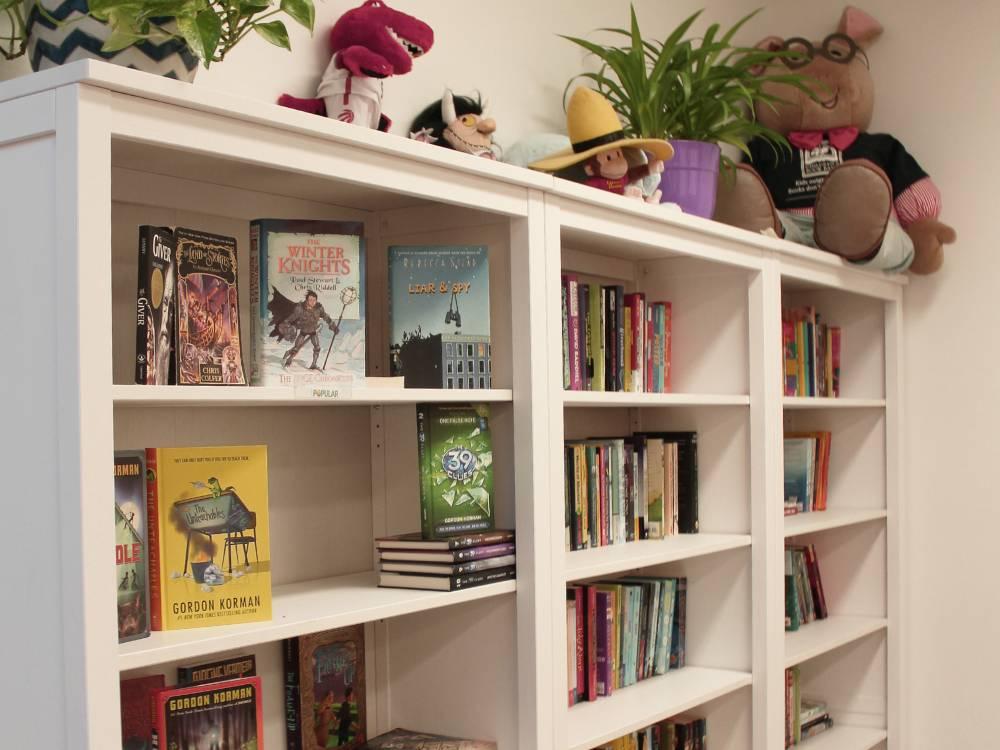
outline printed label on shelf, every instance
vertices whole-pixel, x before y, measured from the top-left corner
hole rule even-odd
[[[345,400],[351,398],[353,391],[353,377],[348,375],[302,374],[294,376],[293,385],[295,398],[306,400]]]

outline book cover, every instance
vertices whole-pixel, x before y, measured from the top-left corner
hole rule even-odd
[[[271,579],[269,550],[267,446],[219,446],[205,447],[148,449],[146,453],[147,469],[147,517],[156,520],[156,535],[150,534],[150,571],[158,586],[151,586],[154,629],[177,629],[270,620],[271,614]]]
[[[181,665],[177,666],[177,679],[179,687],[195,686],[207,683],[256,676],[256,660],[254,654],[245,654],[218,660]]]
[[[592,283],[588,285],[587,337],[588,343],[588,368],[591,373],[589,385],[591,391],[606,391],[605,372],[605,347],[602,293],[600,285]]]
[[[150,633],[146,510],[145,501],[145,459],[142,451],[116,451],[114,457],[115,535],[115,579],[117,590],[118,636],[119,643],[146,637]]]
[[[566,618],[567,647],[566,651],[567,667],[567,683],[568,705],[573,707],[577,702],[576,663],[576,604],[574,591],[567,589]]]
[[[499,529],[479,533],[465,534],[434,540],[425,539],[420,532],[416,532],[376,538],[375,545],[378,550],[401,549],[424,550],[460,550],[491,545],[510,544],[515,540],[515,530]]]
[[[488,404],[418,404],[417,409],[418,441],[418,458],[420,466],[422,533],[425,539],[431,539],[494,529],[493,453],[489,422],[490,412]]]
[[[453,564],[471,561],[488,559],[515,554],[515,543],[502,543],[452,550],[389,549],[380,551],[380,558],[384,561],[388,560],[416,562],[431,562]]]
[[[173,355],[175,315],[176,267],[174,234],[170,228],[144,225],[139,227],[136,323],[135,383],[147,385],[165,385],[174,382],[175,376]]]
[[[808,511],[809,487],[811,481],[810,476],[812,469],[810,462],[810,444],[814,442],[812,438],[790,437],[784,439],[784,497],[786,505],[794,503],[800,512]]]
[[[455,576],[424,575],[383,572],[379,573],[379,586],[390,588],[405,588],[446,591],[456,591],[517,578],[515,565],[488,570],[478,571]]]
[[[362,223],[341,221],[257,219],[250,226],[250,382],[254,385],[294,385],[296,376],[316,371],[362,379],[366,375],[365,254]]]
[[[168,750],[187,748],[258,750],[263,747],[262,693],[260,676],[239,679],[190,687],[161,689],[152,697],[154,728],[153,747]]]
[[[286,699],[286,737],[288,750],[325,750],[329,748],[348,750],[366,747],[366,725],[365,649],[364,626],[360,624],[285,640],[283,646]]]
[[[165,677],[161,674],[120,680],[120,706],[122,746],[123,750],[152,750],[153,721],[151,711],[151,700],[154,694],[165,687]]]
[[[390,339],[390,374],[404,376],[405,387],[483,389],[492,387],[489,278],[489,255],[487,246],[390,246],[388,252]]]
[[[364,750],[497,750],[497,743],[491,741],[477,740],[469,740],[441,735],[416,732],[404,729],[395,729],[376,737],[363,746]]]
[[[235,238],[179,228],[175,231],[177,268],[177,319],[175,352],[178,385],[246,385],[243,368],[238,299],[237,244]]]
[[[420,574],[424,575],[459,576],[470,573],[498,568],[511,566],[516,563],[516,557],[513,553],[484,559],[467,561],[453,564],[443,563],[438,564],[422,562],[384,560],[380,562],[380,570],[387,572]]]

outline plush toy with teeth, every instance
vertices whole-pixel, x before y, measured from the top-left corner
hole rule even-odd
[[[380,0],[368,0],[360,6],[344,13],[334,25],[330,33],[331,60],[320,82],[316,98],[302,99],[283,94],[278,101],[280,105],[387,132],[391,122],[382,112],[382,79],[411,72],[413,60],[427,52],[434,43],[433,30],[424,22],[391,8]]]
[[[430,105],[417,115],[411,127],[410,138],[493,160],[497,159],[498,145],[493,142],[493,134],[496,129],[496,121],[485,115],[483,102],[477,97],[457,96],[449,89],[445,89],[442,99]]]

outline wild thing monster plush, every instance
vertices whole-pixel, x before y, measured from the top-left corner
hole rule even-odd
[[[757,46],[775,51],[788,50],[796,54],[773,61],[773,66],[790,68],[819,82],[813,98],[787,84],[770,84],[768,92],[786,101],[774,109],[759,105],[755,111],[762,124],[785,135],[793,147],[791,155],[756,139],[749,143],[752,165],[739,165],[735,180],[720,179],[715,219],[756,232],[772,229],[781,237],[827,251],[870,268],[926,274],[936,271],[944,260],[943,246],[956,240],[954,229],[938,220],[942,201],[936,185],[892,135],[867,133],[874,107],[874,86],[865,49],[884,31],[875,19],[854,7],[845,8],[837,31],[821,41],[768,37]]]
[[[316,98],[303,99],[284,94],[277,100],[280,105],[387,132],[391,122],[382,112],[382,78],[409,73],[412,69],[413,60],[429,51],[434,41],[433,30],[424,22],[391,8],[381,0],[368,0],[360,6],[344,13],[334,25],[330,33],[330,46],[332,57],[319,85]]]

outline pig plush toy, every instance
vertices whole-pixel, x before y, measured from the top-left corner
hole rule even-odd
[[[748,144],[752,161],[737,168],[735,180],[720,179],[716,220],[755,231],[772,230],[787,239],[825,250],[868,268],[929,274],[943,264],[943,245],[955,242],[955,230],[938,220],[942,201],[937,187],[903,146],[892,135],[868,133],[874,107],[874,86],[865,49],[883,33],[880,23],[862,11],[849,6],[843,13],[838,30],[821,41],[768,37],[757,46],[767,49],[792,51],[793,55],[774,60],[772,66],[789,68],[814,79],[815,99],[785,84],[771,84],[768,91],[786,101],[774,110],[760,105],[755,112],[762,124],[786,135],[792,147],[792,154],[755,139]]]

